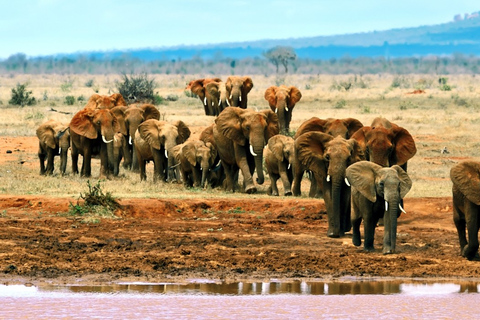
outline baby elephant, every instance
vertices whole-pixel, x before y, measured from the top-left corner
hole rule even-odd
[[[453,217],[459,239],[461,254],[469,260],[473,260],[478,254],[479,243],[478,240],[478,234],[480,223],[480,162],[472,161],[465,161],[453,166],[450,172],[450,177],[453,183],[452,191],[453,197]],[[468,231],[468,243],[466,236],[466,228]]]
[[[265,154],[265,161],[267,170],[270,177],[271,183],[269,190],[273,196],[278,196],[279,192],[277,186],[277,180],[281,177],[284,189],[284,195],[287,196],[292,195],[291,186],[293,179],[293,169],[292,165],[294,161],[294,142],[293,138],[284,135],[278,134],[269,139]]]
[[[346,170],[346,178],[351,185],[352,199],[352,212],[351,217],[353,228],[353,237],[352,241],[355,246],[361,246],[360,225],[363,218],[364,223],[364,251],[374,251],[374,238],[375,228],[379,219],[384,217],[384,229],[383,254],[394,253],[396,244],[397,220],[399,214],[399,210],[404,211],[400,204],[402,200],[411,188],[412,182],[408,175],[400,166],[384,167],[369,161],[361,161],[349,166]]]
[[[38,155],[40,162],[40,175],[49,175],[53,174],[54,168],[54,158],[56,155],[60,155],[60,170],[62,175],[65,175],[67,160],[67,153],[70,146],[70,134],[68,124],[63,124],[55,120],[50,120],[37,127],[36,134],[39,140],[39,146]],[[45,168],[45,158],[47,161],[47,165]]]

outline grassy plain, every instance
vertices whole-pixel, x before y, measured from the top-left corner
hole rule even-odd
[[[447,75],[450,91],[441,90],[437,75],[409,75],[400,77],[388,74],[358,76],[350,75],[335,76],[327,75],[310,75],[252,76],[254,87],[249,95],[249,108],[267,109],[268,105],[263,96],[268,86],[281,84],[297,86],[304,95],[294,109],[291,129],[295,130],[304,121],[314,116],[321,118],[356,118],[368,126],[375,117],[382,116],[407,129],[414,136],[418,152],[408,165],[408,172],[413,181],[413,187],[407,197],[443,197],[451,195],[450,168],[456,163],[465,159],[480,160],[480,137],[475,133],[480,125],[480,78],[470,75]],[[49,119],[56,119],[68,123],[73,114],[82,108],[86,101],[78,101],[73,105],[66,105],[65,96],[89,98],[97,89],[99,94],[117,93],[115,83],[122,75],[0,75],[0,138],[2,142],[0,146],[0,194],[37,194],[76,197],[86,189],[86,179],[70,175],[65,176],[39,177],[36,142],[32,143],[36,127]],[[192,139],[214,121],[213,117],[204,116],[200,99],[187,96],[184,92],[185,86],[191,79],[214,76],[210,75],[152,75],[158,86],[156,90],[161,97],[178,97],[177,101],[169,101],[159,107],[163,120],[172,121],[181,119],[192,129]],[[153,184],[150,173],[148,182],[140,182],[138,174],[122,171],[120,178],[104,181],[106,190],[121,198],[157,197],[162,198],[205,198],[224,197],[226,193],[221,190],[184,189],[182,185]],[[8,105],[12,89],[19,83],[27,83],[38,103],[33,106],[20,107]],[[25,137],[25,145],[6,157],[6,142],[12,137]],[[245,195],[238,192],[228,196],[241,198],[266,197],[267,180],[256,195]],[[406,94],[417,88],[425,89],[424,94]],[[352,82],[352,87],[347,91],[338,84]],[[96,179],[98,172],[94,166],[92,180]],[[52,108],[59,111],[73,113],[65,114],[51,111]],[[71,163],[69,158],[67,172],[71,172]],[[229,75],[214,75],[225,79]],[[440,153],[445,147],[448,153]],[[305,198],[307,188],[303,188]]]

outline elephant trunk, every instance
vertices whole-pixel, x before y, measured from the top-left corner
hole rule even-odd
[[[229,100],[231,101],[230,105],[234,107],[240,107],[241,105],[241,94],[240,90],[232,90],[231,94],[230,95]]]
[[[107,145],[106,143],[107,150],[108,166],[109,172],[115,171],[115,163],[114,148],[114,144],[112,143],[108,143]],[[118,173],[118,167],[117,169],[117,175]]]
[[[202,164],[201,185],[200,183],[201,188],[206,188],[207,176],[208,178],[209,171],[209,167],[204,167]]]
[[[395,252],[396,243],[397,223],[397,216],[399,208],[399,201],[395,199],[396,200],[389,201],[385,200],[384,226],[384,233],[383,254],[390,254]]]
[[[327,232],[328,237],[336,238],[340,237],[341,233],[341,194],[342,190],[343,178],[335,177],[331,183],[331,197],[332,197],[330,209],[327,213],[328,219],[328,234]]]
[[[280,103],[277,103],[275,112],[276,111],[278,118],[279,127],[280,131],[280,134],[284,134],[284,135],[288,134],[288,127],[287,118],[288,108],[285,101],[281,101]]]
[[[257,178],[256,180],[258,184],[263,184],[264,182],[263,164],[263,160],[262,151],[258,151],[260,152],[257,152],[258,155],[254,157],[255,161],[255,166],[257,174]]]
[[[67,148],[63,147],[61,147],[60,150],[60,161],[61,159],[60,166],[60,171],[62,175],[64,175],[66,170],[67,165],[67,161],[68,155],[67,156],[68,150],[68,146]]]

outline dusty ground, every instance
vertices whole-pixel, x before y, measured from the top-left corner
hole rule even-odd
[[[199,192],[199,199],[121,199],[122,210],[117,211],[118,219],[101,219],[87,224],[83,218],[65,215],[72,199],[29,195],[0,195],[0,279],[7,281],[102,282],[119,281],[159,281],[198,278],[231,279],[298,278],[335,278],[345,276],[365,277],[375,276],[388,277],[480,278],[479,261],[468,261],[459,256],[459,246],[452,218],[451,198],[406,198],[405,205],[408,214],[400,217],[398,228],[397,254],[381,255],[383,228],[378,226],[375,241],[377,252],[366,253],[351,244],[351,233],[337,240],[326,237],[327,221],[323,200],[303,198],[273,198],[229,199],[227,193],[224,198],[202,199]],[[2,137],[3,146],[0,151],[0,166],[8,166],[11,161],[19,161],[18,153],[24,152],[21,158],[37,169],[35,139],[26,139],[35,142],[28,144],[24,138]],[[13,153],[5,153],[9,146]]]

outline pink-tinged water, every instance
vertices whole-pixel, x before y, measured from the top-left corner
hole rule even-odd
[[[235,293],[223,293],[222,285],[207,283],[182,285],[168,284],[157,285],[131,284],[96,287],[29,287],[21,285],[0,286],[0,319],[207,319],[317,319],[321,318],[338,319],[426,319],[471,319],[478,318],[478,303],[480,296],[477,283],[463,284],[448,283],[436,284],[420,284],[416,283],[402,284],[391,282],[370,284],[366,283],[311,283],[305,282],[283,283],[263,283],[237,283],[228,285],[228,292],[235,289]],[[380,292],[374,293],[369,288],[377,287]],[[217,285],[217,294],[212,290]]]

